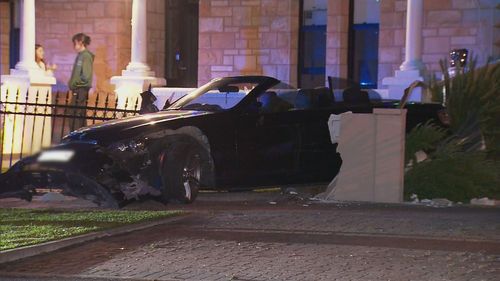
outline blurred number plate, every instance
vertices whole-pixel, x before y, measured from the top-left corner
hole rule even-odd
[[[48,151],[42,152],[38,159],[39,162],[66,162],[70,161],[74,154],[74,151],[68,150],[56,150],[52,151]]]

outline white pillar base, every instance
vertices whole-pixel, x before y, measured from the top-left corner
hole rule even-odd
[[[414,60],[410,61],[405,61],[401,64],[400,69],[402,71],[412,71],[414,70],[419,71],[422,73],[425,69],[425,65],[419,60]]]
[[[152,76],[142,76],[137,73],[132,71],[125,70],[122,72],[122,76],[116,76],[112,77],[110,81],[115,87],[115,92],[118,97],[118,104],[117,108],[122,109],[134,109],[136,102],[140,108],[141,98],[140,93],[148,89],[149,85],[153,87],[161,86],[165,86],[166,82],[165,78],[160,78],[154,77],[154,72],[151,72]]]
[[[423,81],[423,78],[419,70],[408,70],[404,71],[400,70],[396,70],[394,77],[387,77],[382,80],[382,84],[388,87],[388,98],[393,99],[400,100],[404,94],[404,90],[412,83],[417,80],[419,81]],[[408,100],[408,101],[412,101],[421,102],[423,98],[422,92],[422,88],[416,88],[412,93]]]
[[[147,64],[142,63],[138,62],[130,62],[127,66],[125,70],[122,71],[122,76],[135,76],[148,77],[155,76],[155,74],[150,68]]]
[[[55,85],[56,81],[55,77],[46,75],[44,71],[38,68],[34,69],[25,70],[21,69],[10,69],[10,75],[2,75],[1,78],[2,84],[10,84],[22,86],[22,85],[27,86],[25,85],[36,84]]]

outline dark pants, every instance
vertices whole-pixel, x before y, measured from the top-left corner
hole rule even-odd
[[[69,124],[72,131],[80,128],[86,126],[86,110],[89,92],[90,88],[77,88],[72,90],[71,102],[71,106],[75,107],[70,110],[70,114],[74,116]]]

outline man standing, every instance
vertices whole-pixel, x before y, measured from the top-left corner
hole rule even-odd
[[[74,49],[78,53],[73,66],[71,77],[68,83],[69,88],[72,92],[72,105],[75,106],[73,111],[75,116],[71,125],[71,130],[77,129],[86,125],[86,107],[88,98],[88,94],[92,84],[93,68],[94,54],[87,50],[87,46],[90,44],[91,40],[89,36],[83,33],[77,33],[72,38]]]

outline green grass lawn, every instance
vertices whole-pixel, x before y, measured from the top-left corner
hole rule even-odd
[[[99,210],[85,211],[72,211],[21,209],[0,209],[0,250],[4,250],[51,241],[82,234],[111,228],[125,225],[148,221],[179,215],[181,211],[124,211],[120,210],[104,211]]]

